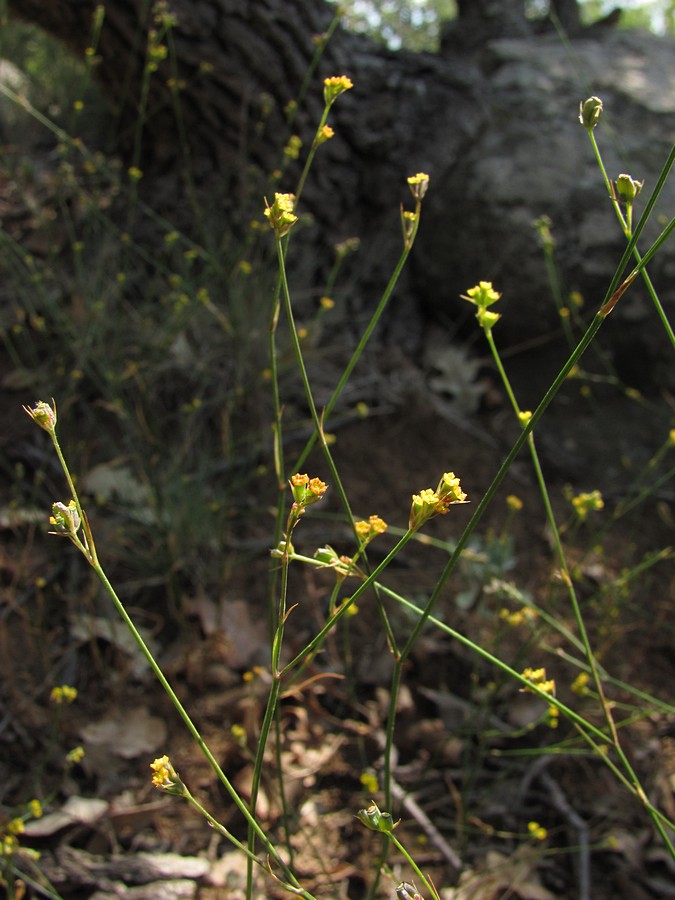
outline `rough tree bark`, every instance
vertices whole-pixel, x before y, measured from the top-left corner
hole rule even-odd
[[[330,117],[337,136],[323,146],[303,199],[317,226],[304,240],[309,251],[354,234],[363,239],[361,293],[368,303],[370,281],[380,289],[401,244],[397,205],[406,198],[405,177],[417,171],[428,171],[432,180],[415,262],[402,289],[396,334],[412,346],[420,334],[420,308],[442,310],[473,282],[488,278],[519,301],[501,333],[516,338],[537,334],[556,317],[541,311],[547,277],[531,224],[536,215],[549,214],[555,223],[563,282],[594,297],[607,282],[623,247],[585,136],[575,117],[580,99],[594,92],[602,97],[620,140],[604,139],[612,177],[625,170],[652,185],[675,134],[675,90],[672,83],[672,43],[647,36],[618,35],[609,29],[575,40],[571,56],[554,34],[529,35],[520,4],[511,0],[460,3],[460,20],[441,54],[392,53],[362,37],[337,29],[327,46],[292,127],[304,138],[310,136],[322,108],[320,78],[328,74],[348,74],[356,88],[340,98]],[[180,206],[186,159],[194,182],[215,203],[234,209],[241,204],[250,168],[270,172],[288,136],[285,105],[298,96],[316,50],[315,36],[327,32],[335,10],[322,0],[169,0],[177,24],[170,30],[173,50],[150,79],[149,112],[142,143],[143,188]],[[141,0],[117,0],[107,5],[97,51],[99,80],[121,124],[134,129],[148,38],[164,6]],[[83,54],[89,42],[96,0],[9,0],[10,11],[38,24]],[[462,41],[480,9],[503,16],[497,33],[486,24],[484,41]],[[574,21],[576,4],[559,0],[556,8]],[[662,254],[661,272],[674,265],[672,255]],[[179,124],[173,86],[178,82]]]

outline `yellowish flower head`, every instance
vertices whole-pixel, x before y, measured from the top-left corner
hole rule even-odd
[[[417,173],[416,175],[408,177],[407,182],[415,199],[421,201],[426,193],[429,185],[429,176],[425,173]]]
[[[492,282],[482,281],[479,284],[467,290],[467,294],[461,297],[467,300],[475,305],[479,307],[485,308],[495,303],[501,298],[501,294],[493,289]]]
[[[267,218],[270,225],[278,238],[285,236],[296,223],[298,218],[293,212],[295,199],[294,195],[290,193],[275,193],[275,198],[272,206],[266,205],[264,213]]]
[[[55,704],[60,705],[65,703],[68,704],[72,703],[77,697],[78,693],[76,688],[68,685],[62,685],[60,686],[55,686],[50,693],[50,698]]]
[[[342,94],[353,87],[352,81],[345,75],[328,77],[324,81],[324,100],[326,107],[330,107],[337,98]]]
[[[595,490],[587,493],[580,493],[572,498],[572,504],[577,515],[580,521],[585,521],[590,511],[598,511],[604,509],[604,502],[600,490]]]

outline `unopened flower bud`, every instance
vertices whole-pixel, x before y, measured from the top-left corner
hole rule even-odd
[[[603,109],[603,102],[598,98],[593,96],[580,103],[579,122],[590,132],[595,128],[598,122]]]
[[[645,181],[638,181],[627,174],[620,174],[615,182],[616,193],[619,200],[627,205],[631,204],[640,192]]]
[[[57,502],[52,505],[52,514],[49,519],[50,523],[55,529],[55,533],[75,537],[80,527],[81,522],[75,501],[71,500],[67,505],[61,502]]]
[[[25,406],[23,408],[33,421],[49,433],[53,435],[57,422],[56,405],[54,399],[51,406],[43,401],[38,401],[33,408]]]
[[[394,823],[393,819],[390,813],[386,812],[381,812],[374,802],[369,808],[358,810],[357,817],[365,826],[371,830],[383,833],[388,833],[392,832],[399,822]]]
[[[400,882],[395,889],[397,900],[423,900],[422,895],[417,890],[415,886],[405,882]]]

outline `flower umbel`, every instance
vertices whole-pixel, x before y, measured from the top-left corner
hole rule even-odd
[[[604,506],[604,501],[600,491],[597,489],[587,493],[581,493],[573,497],[571,501],[578,519],[583,522],[588,516],[589,512],[602,510]]]
[[[426,193],[429,185],[429,176],[425,173],[417,173],[416,175],[408,177],[407,181],[413,196],[416,200],[421,201]]]
[[[155,787],[168,793],[178,796],[185,795],[185,790],[184,785],[172,764],[168,756],[164,755],[163,757],[155,759],[149,766],[153,771],[152,782]]]
[[[55,686],[50,693],[50,698],[56,705],[69,704],[74,702],[77,697],[78,693],[76,688],[66,684],[59,686]]]
[[[411,531],[416,531],[428,520],[437,515],[444,515],[448,513],[450,506],[467,502],[465,492],[461,489],[459,478],[455,476],[453,472],[448,472],[443,475],[435,491],[428,489],[424,489],[418,494],[413,495],[408,526]]]
[[[345,75],[328,77],[324,81],[324,100],[326,107],[330,107],[340,95],[353,87],[352,81]]]
[[[293,498],[294,499],[293,510],[297,516],[302,514],[306,508],[320,500],[327,490],[327,485],[318,478],[311,478],[306,474],[296,474],[291,477],[290,482]]]
[[[481,281],[479,284],[468,290],[466,295],[459,295],[464,299],[476,306],[476,317],[482,329],[487,332],[491,330],[499,319],[501,315],[487,309],[501,298],[501,294],[493,289],[492,282]]]
[[[385,532],[388,526],[379,516],[374,515],[369,517],[368,521],[363,520],[355,523],[354,528],[364,546],[370,542],[376,536]]]
[[[277,238],[280,238],[286,235],[297,221],[298,217],[293,213],[295,197],[292,193],[275,193],[274,203],[270,206],[266,204],[266,208],[264,212]]]
[[[546,669],[543,667],[535,669],[528,667],[522,671],[522,676],[542,692],[555,696],[555,679],[547,679],[546,674]],[[520,691],[528,692],[532,692],[529,687],[522,687]]]

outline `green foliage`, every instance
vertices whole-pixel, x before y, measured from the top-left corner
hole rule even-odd
[[[339,4],[344,10],[344,24],[352,30],[366,34],[384,43],[393,50],[403,48],[415,51],[438,51],[442,23],[453,19],[458,14],[455,0],[372,0],[344,0]],[[647,29],[660,34],[675,34],[675,3],[671,0],[624,0],[619,4],[613,0],[579,0],[582,23],[589,25],[606,15],[618,5],[623,9],[619,27]],[[526,16],[540,19],[548,13],[549,0],[523,0]]]

